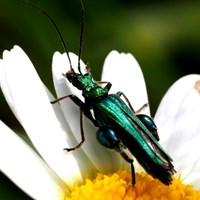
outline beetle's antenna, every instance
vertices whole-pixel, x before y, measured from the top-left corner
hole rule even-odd
[[[80,0],[81,8],[81,19],[80,34],[80,43],[78,55],[78,70],[81,75],[82,73],[81,74],[80,64],[81,54],[82,50],[83,38],[84,24],[84,11],[85,13],[84,8],[83,2],[84,1]]]
[[[72,66],[71,59],[70,59],[68,50],[63,38],[60,31],[58,27],[54,21],[46,12],[46,11],[34,4],[24,0],[21,0],[21,2],[26,4],[35,8],[44,14],[50,21],[53,25],[60,39],[64,49],[67,55],[68,60],[69,60],[70,65],[70,69],[73,73],[74,71],[74,70]]]

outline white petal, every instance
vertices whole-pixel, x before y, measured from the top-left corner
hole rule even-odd
[[[0,122],[0,170],[7,176],[19,187],[30,196],[35,199],[53,199],[51,200],[60,199],[66,194],[64,193],[69,193],[69,191],[63,182],[54,174],[52,172],[48,166],[39,157],[32,149],[1,121]]]
[[[81,176],[79,168],[77,163],[74,157],[70,154],[64,154],[63,148],[67,146],[67,143],[65,139],[65,133],[58,121],[56,117],[42,83],[30,61],[26,55],[20,47],[16,46],[9,52],[4,52],[3,56],[3,60],[1,64],[4,71],[3,79],[1,76],[1,84],[2,90],[9,104],[24,128],[31,139],[36,148],[46,161],[58,174],[61,178],[71,184],[78,179],[80,180]]]
[[[161,102],[155,117],[155,121],[158,127],[162,145],[173,158],[175,167],[178,175],[180,175],[184,182],[187,183],[194,184],[196,188],[200,189],[200,156],[199,152],[200,140],[200,99],[200,75],[189,75],[182,78],[175,83],[168,91]]]
[[[141,108],[144,104],[148,103],[148,99],[147,94],[146,87],[143,75],[138,63],[137,62],[133,56],[129,53],[127,54],[123,53],[119,53],[116,51],[112,51],[107,57],[104,63],[101,80],[104,81],[108,81],[112,83],[111,93],[115,93],[119,91],[123,92],[128,98],[132,105],[135,111],[136,111]],[[149,107],[146,107],[148,108],[143,109],[141,113],[147,114],[148,115],[150,114]]]
[[[111,151],[103,147],[97,142],[96,137],[96,129],[93,125],[89,120],[85,118],[84,121],[84,131],[86,140],[82,146],[82,148],[93,164],[99,171],[104,172],[112,172],[118,169],[121,165],[121,159],[117,153]],[[54,83],[56,91],[58,98],[69,94],[73,94],[77,96],[83,100],[83,97],[81,96],[81,92],[76,89],[69,83],[67,79],[62,76],[62,73],[70,70],[65,66],[69,65],[67,58],[65,54],[61,55],[61,54],[57,52],[54,54],[52,67]],[[82,141],[81,140],[80,135],[80,110],[78,106],[69,99],[60,101],[61,107],[68,122],[78,142]],[[74,67],[78,59],[76,55],[70,53],[70,58]],[[81,60],[81,67],[84,68],[85,66]],[[79,159],[80,163],[82,161]],[[84,74],[83,70],[82,71]],[[78,143],[74,144],[75,145]]]

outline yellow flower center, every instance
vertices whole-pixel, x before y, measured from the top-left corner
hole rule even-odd
[[[192,186],[183,184],[180,179],[176,179],[174,178],[171,185],[167,186],[163,184],[158,180],[153,178],[149,175],[145,173],[136,173],[136,185],[133,187],[131,182],[132,178],[130,173],[124,170],[118,172],[111,175],[104,175],[99,173],[96,178],[92,181],[93,180],[86,179],[84,185],[78,186],[74,186],[70,195],[70,197],[67,197],[66,200],[104,200],[102,199],[111,200],[155,200],[196,200],[200,199],[200,191],[194,190]]]

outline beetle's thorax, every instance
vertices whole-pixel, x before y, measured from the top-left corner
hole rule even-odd
[[[66,76],[67,78],[73,85],[74,86],[80,90],[82,90],[82,93],[84,97],[89,99],[92,100],[98,99],[104,96],[104,95],[108,93],[94,81],[91,74],[89,73],[84,74],[74,73],[67,73]]]

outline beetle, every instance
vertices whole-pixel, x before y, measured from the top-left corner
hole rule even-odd
[[[158,143],[159,139],[156,126],[152,119],[149,116],[136,113],[124,93],[120,91],[115,94],[110,94],[109,91],[112,85],[110,82],[95,82],[87,66],[87,72],[83,75],[80,68],[80,62],[83,34],[84,9],[82,0],[80,0],[81,4],[81,25],[80,44],[78,58],[78,72],[77,74],[72,66],[68,51],[60,32],[54,21],[52,19],[46,12],[32,4],[30,5],[40,10],[43,14],[47,16],[55,28],[62,42],[70,64],[70,70],[63,75],[73,86],[82,91],[82,95],[85,101],[81,101],[77,96],[70,94],[59,98],[51,102],[53,104],[64,99],[69,98],[80,108],[81,122],[81,141],[76,147],[63,149],[69,152],[78,148],[84,143],[85,139],[83,127],[82,114],[84,114],[98,129],[96,133],[96,137],[99,143],[106,148],[113,149],[119,153],[131,165],[132,177],[132,184],[135,185],[135,174],[133,162],[133,156],[134,156],[147,173],[158,179],[164,184],[169,185],[172,180],[172,175],[176,172],[172,163],[172,159],[171,158]],[[105,87],[101,87],[101,83],[106,83]],[[143,109],[147,105],[143,105],[139,111]],[[126,101],[127,105],[122,99],[122,95]]]
[[[69,98],[80,107],[81,113],[83,112],[87,118],[91,120],[98,129],[96,133],[96,137],[100,144],[107,148],[116,150],[125,160],[131,164],[132,178],[132,184],[135,185],[135,175],[133,162],[133,158],[127,154],[127,150],[132,154],[146,171],[154,177],[160,180],[163,184],[169,185],[172,180],[172,176],[175,172],[174,166],[172,164],[172,160],[168,154],[163,149],[158,142],[159,139],[156,126],[152,119],[146,115],[137,115],[130,105],[130,103],[127,98],[122,92],[118,92],[115,94],[109,94],[109,91],[112,85],[109,81],[105,87],[101,87],[98,82],[93,81],[93,78],[89,71],[84,74],[81,73],[79,65],[79,73],[76,73],[72,67],[64,76],[75,87],[82,91],[82,95],[84,98],[84,102],[74,95],[72,94],[62,97],[52,102],[55,103],[65,98]],[[72,148],[65,148],[65,150],[70,151],[77,149],[83,144],[85,140],[83,128],[83,123],[81,120],[81,142],[76,146]],[[122,100],[121,96],[124,96],[128,103],[128,105]],[[145,104],[141,109],[146,106]]]

